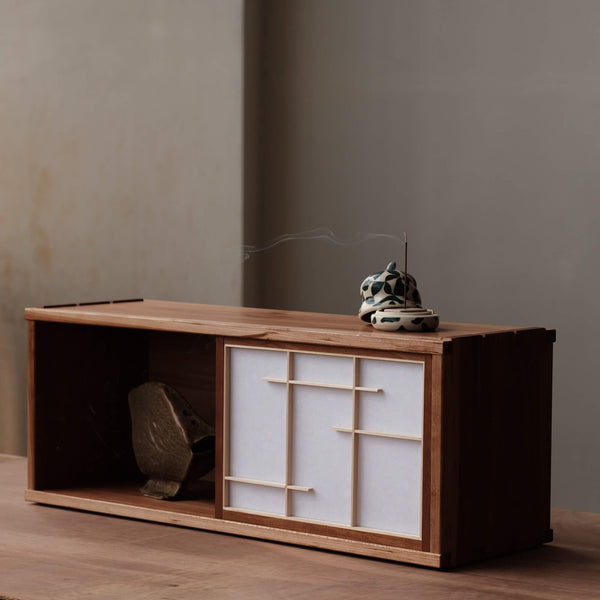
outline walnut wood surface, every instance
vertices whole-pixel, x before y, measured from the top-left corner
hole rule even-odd
[[[350,600],[369,598],[387,600],[414,600],[483,599],[532,600],[597,599],[600,586],[600,515],[554,509],[551,516],[556,541],[537,549],[445,572],[309,549],[134,520],[117,519],[73,510],[64,510],[28,503],[23,500],[23,489],[26,484],[26,461],[22,458],[0,456],[0,591],[0,596],[29,600],[104,600],[108,598],[134,600],[166,598],[170,600],[196,600],[200,598],[220,598],[252,600],[275,598]]]
[[[379,349],[437,353],[443,352],[445,343],[457,337],[485,334],[504,331],[516,331],[524,328],[468,324],[442,323],[436,332],[408,333],[380,331],[361,321],[356,316],[195,304],[152,300],[54,308],[29,308],[25,310],[26,319],[33,320],[165,330],[238,337],[249,337],[268,340]]]

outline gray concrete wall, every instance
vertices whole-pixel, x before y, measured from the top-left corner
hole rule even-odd
[[[241,302],[242,182],[243,0],[22,0],[0,0],[0,452],[25,453],[25,327],[22,316],[24,306],[136,296],[234,305]]]
[[[444,320],[556,328],[553,451],[553,505],[600,512],[599,434],[600,410],[596,381],[600,352],[600,321],[596,316],[599,285],[600,225],[600,6],[593,0],[276,0],[266,2],[261,52],[263,95],[260,112],[262,156],[259,202],[262,226],[253,242],[259,247],[278,235],[320,227],[331,228],[344,240],[359,231],[410,235],[409,269],[416,275],[425,304],[437,309]],[[251,257],[248,264],[259,271],[259,304],[268,307],[350,313],[358,309],[358,288],[363,277],[402,257],[400,243],[376,239],[352,247],[334,246],[322,241],[291,241]]]

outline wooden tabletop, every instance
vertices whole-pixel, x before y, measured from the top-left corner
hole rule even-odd
[[[550,599],[597,600],[600,596],[600,515],[554,509],[552,515],[555,541],[535,550],[446,572],[176,527],[31,504],[23,500],[26,477],[26,459],[0,455],[0,599],[37,600],[115,600],[284,599],[391,599],[395,600]]]
[[[433,332],[392,332],[377,330],[356,316],[199,304],[153,300],[138,300],[134,301],[116,301],[31,308],[25,309],[25,318],[29,320],[187,332],[199,334],[254,338],[274,341],[308,343],[383,350],[428,353],[443,353],[453,339],[458,338],[512,332],[516,333],[536,331],[547,335],[554,341],[554,331],[536,327],[514,327],[441,322],[437,330]]]

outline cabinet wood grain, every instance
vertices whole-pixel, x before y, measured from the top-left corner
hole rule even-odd
[[[140,301],[25,309],[28,328],[29,477],[26,498],[35,502],[364,555],[435,567],[450,567],[538,546],[550,540],[550,453],[553,329],[442,323],[435,333],[380,332],[352,316],[291,312],[146,300]],[[354,374],[347,382],[305,376],[290,362],[286,377],[265,375],[264,385],[284,387],[290,412],[294,394],[308,399],[306,389],[325,394],[347,394],[354,407],[348,423],[331,422],[330,431],[351,441],[349,487],[348,526],[293,516],[293,494],[311,493],[311,484],[292,480],[294,446],[288,438],[285,463],[288,474],[281,483],[286,499],[282,518],[231,508],[227,480],[244,485],[244,475],[231,476],[228,394],[231,388],[227,363],[227,346],[254,347],[325,357],[341,357],[330,364],[353,364]],[[148,380],[160,380],[182,391],[201,416],[216,427],[216,464],[215,471],[194,485],[183,499],[171,502],[147,499],[137,490],[142,481],[133,455],[127,391]],[[420,536],[366,529],[360,524],[360,475],[356,466],[362,447],[375,449],[401,442],[420,445],[422,462]],[[358,403],[363,396],[381,394],[385,386],[362,382],[356,373],[361,363],[361,361],[412,361],[423,365],[422,432],[387,430],[380,419],[374,427],[361,427]],[[283,427],[291,433],[294,420],[289,417]],[[398,478],[391,462],[390,481]]]

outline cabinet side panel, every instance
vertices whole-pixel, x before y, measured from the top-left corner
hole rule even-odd
[[[550,523],[551,435],[553,333],[541,330],[527,332],[519,332],[516,336],[515,363],[515,384],[519,391],[519,404],[514,406],[512,414],[519,415],[519,433],[523,446],[517,469],[512,470],[512,476],[515,488],[521,490],[520,497],[516,502],[517,517],[520,521],[520,525],[513,536],[513,543],[520,546],[535,545],[551,539]]]
[[[443,355],[433,355],[432,360],[431,458],[431,502],[430,551],[442,555],[444,566],[452,566],[457,564],[459,496],[461,489],[460,468],[462,464],[460,457],[462,418],[467,419],[466,430],[472,430],[476,425],[476,420],[468,421],[473,416],[470,411],[470,407],[476,394],[477,382],[475,376],[479,338],[473,337],[454,340],[450,351]],[[477,498],[471,498],[473,505],[477,504]],[[477,453],[473,452],[471,456],[477,460]]]
[[[35,435],[35,351],[36,322],[32,321],[28,321],[27,325],[28,335],[28,352],[27,375],[28,427],[28,436],[27,440],[28,448],[28,471],[27,480],[29,489],[36,489],[36,458]]]
[[[459,482],[460,486],[456,562],[465,563],[533,547],[546,541],[549,515],[548,482],[550,384],[548,375],[551,343],[544,329],[527,332],[494,334],[479,339],[478,348],[471,363],[472,370],[470,378],[466,364],[461,373]],[[475,393],[463,393],[470,385],[469,380],[476,382]]]
[[[512,367],[510,355],[510,345],[514,339],[514,334],[474,338],[473,353],[463,352],[460,358],[460,365],[457,372],[459,390],[459,471],[458,475],[459,499],[457,523],[456,552],[452,554],[454,565],[485,558],[490,555],[492,544],[498,543],[493,534],[498,522],[500,527],[506,526],[504,515],[498,511],[498,499],[506,496],[506,491],[500,487],[510,486],[512,482],[505,480],[505,473],[499,472],[501,453],[514,451],[508,438],[513,430],[502,421],[507,403],[511,401],[510,371]],[[507,437],[500,439],[502,433]]]

